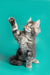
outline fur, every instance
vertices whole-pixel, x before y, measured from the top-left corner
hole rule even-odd
[[[9,58],[9,62],[14,65],[23,65],[26,60],[26,66],[32,65],[32,60],[35,59],[36,54],[35,45],[35,38],[39,32],[40,28],[40,20],[36,21],[38,22],[33,22],[31,18],[30,19],[29,21],[28,19],[28,23],[24,26],[24,30],[23,31],[19,31],[18,28],[18,27],[14,18],[10,17],[9,19],[9,23],[10,23],[12,28],[12,32],[16,40],[18,41],[19,45],[19,49],[17,51],[16,55]]]

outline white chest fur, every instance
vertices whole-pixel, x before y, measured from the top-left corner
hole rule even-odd
[[[22,48],[22,49],[25,53],[28,49],[27,43],[33,43],[27,39],[30,37],[27,38],[26,36],[22,36],[20,44],[20,48]],[[30,40],[31,40],[31,39],[30,38]]]

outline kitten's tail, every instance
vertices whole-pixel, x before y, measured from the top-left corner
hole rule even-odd
[[[16,59],[16,55],[15,55],[9,58],[9,60],[10,64],[15,65],[23,65],[25,63],[23,61]]]

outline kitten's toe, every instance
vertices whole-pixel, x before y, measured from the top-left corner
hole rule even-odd
[[[36,63],[38,64],[39,62],[39,60],[35,59],[31,62]]]
[[[26,68],[32,68],[32,65],[30,64],[26,64]]]

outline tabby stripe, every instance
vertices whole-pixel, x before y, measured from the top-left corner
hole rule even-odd
[[[15,33],[19,30],[15,29],[17,30],[15,30],[11,32]]]

